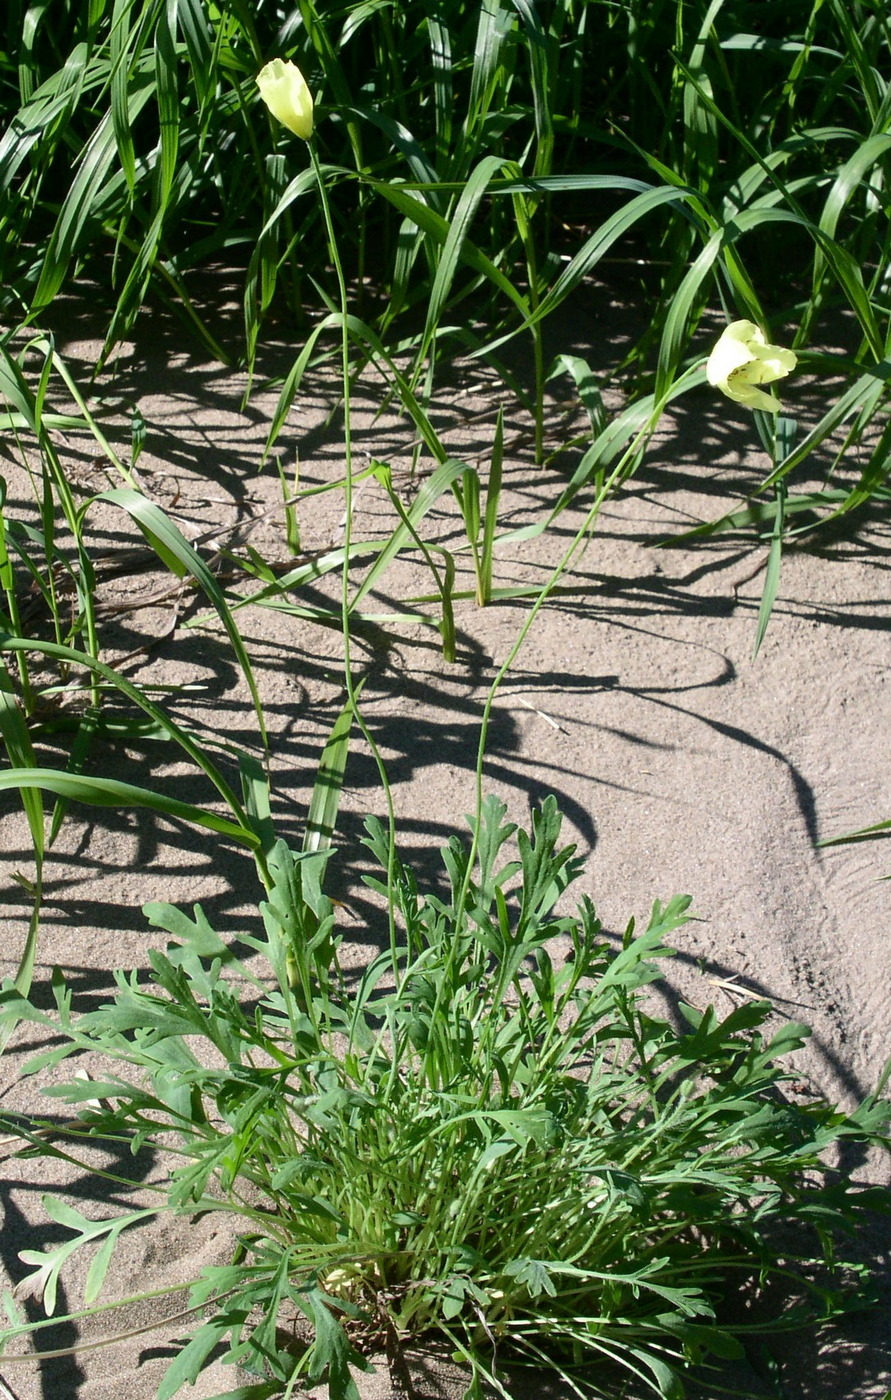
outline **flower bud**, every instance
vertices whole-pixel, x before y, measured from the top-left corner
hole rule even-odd
[[[272,114],[286,127],[304,140],[309,140],[313,131],[313,99],[301,71],[291,62],[276,58],[265,65],[256,78],[261,97]]]

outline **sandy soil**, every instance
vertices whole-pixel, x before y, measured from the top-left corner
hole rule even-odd
[[[865,511],[786,557],[775,614],[758,660],[751,658],[765,550],[728,536],[668,550],[653,546],[737,505],[765,470],[749,415],[706,392],[688,397],[664,422],[637,477],[606,507],[591,540],[538,621],[498,698],[486,763],[486,781],[520,822],[552,791],[587,862],[584,884],[611,933],[647,913],[653,899],[690,892],[699,919],[683,931],[666,994],[726,1008],[750,993],[771,997],[781,1015],[808,1021],[815,1032],[797,1067],[807,1084],[849,1106],[871,1089],[889,1055],[888,846],[876,843],[821,849],[819,841],[890,816],[888,520]],[[150,898],[201,904],[218,931],[236,933],[257,918],[251,860],[213,836],[132,811],[95,812],[72,808],[51,854],[38,978],[61,964],[84,1006],[108,990],[111,968],[144,966],[152,938],[140,909]],[[242,412],[243,375],[206,363],[175,326],[158,317],[138,349],[126,348],[106,389],[122,418],[137,403],[148,427],[139,468],[145,487],[206,550],[250,544],[275,563],[289,562],[276,476],[257,472],[274,393],[260,389]],[[364,708],[394,782],[403,847],[421,872],[436,872],[435,851],[471,808],[473,768],[484,694],[520,627],[527,604],[507,602],[480,609],[470,600],[457,604],[458,662],[446,664],[434,629],[416,622],[370,623],[356,638],[356,670],[367,674]],[[93,512],[95,543],[122,566],[104,582],[106,644],[139,682],[197,685],[170,703],[200,727],[256,749],[257,726],[225,640],[216,625],[189,626],[205,611],[192,598],[154,597],[170,581],[122,552],[141,546],[120,511],[103,505]],[[255,608],[240,613],[270,725],[278,829],[299,843],[319,751],[342,702],[337,633],[307,619]],[[763,1357],[728,1379],[738,1394],[808,1400],[881,1400],[891,1383],[889,1235],[878,1231],[862,1247],[875,1257],[884,1305],[826,1337],[771,1344],[779,1381]],[[498,401],[508,414],[503,525],[517,528],[553,504],[579,449],[543,472],[530,464],[527,424],[486,371],[467,366],[443,392],[434,416],[451,450],[473,464],[488,462]],[[44,1363],[0,1364],[0,1373],[15,1400],[111,1400],[124,1381],[131,1400],[150,1400],[179,1334],[175,1320],[117,1346]],[[7,1144],[0,1252],[9,1281],[27,1272],[17,1254],[62,1238],[39,1204],[42,1193],[68,1185],[83,1210],[97,1209],[94,1181],[63,1162],[14,1159]],[[136,1232],[112,1270],[109,1297],[193,1275],[202,1262],[225,1259],[228,1239],[207,1223]],[[368,956],[378,921],[356,884],[361,818],[382,806],[371,759],[355,742],[343,797],[336,876],[355,958]],[[307,380],[280,445],[289,471],[299,450],[301,486],[325,483],[343,469],[333,380],[323,371]],[[4,903],[3,973],[11,971],[28,920],[28,900],[11,875],[30,868],[27,832],[14,799],[0,799],[0,887]],[[389,407],[378,418],[383,386],[369,373],[357,391],[357,458],[388,461],[409,501],[410,436]],[[542,539],[505,545],[497,554],[495,584],[502,587],[541,582],[585,515],[581,501]],[[135,748],[115,757],[115,773],[202,800],[194,778],[167,753]],[[322,494],[301,507],[302,551],[321,553],[342,538],[342,500]],[[374,614],[406,611],[406,599],[434,588],[417,564],[398,560],[367,607]],[[622,331],[619,318],[581,311],[558,348],[608,355]],[[4,1108],[33,1108],[36,1086],[17,1072],[39,1037],[21,1035],[3,1061]],[[87,444],[70,437],[61,446],[72,483],[85,496],[109,485]],[[389,526],[393,510],[373,480],[359,491],[357,533],[371,535]],[[445,499],[426,521],[425,537],[456,548],[463,538],[453,507]],[[27,485],[11,441],[1,448],[14,511],[27,513]],[[60,346],[75,367],[95,353],[88,327],[70,321]],[[201,1400],[235,1389],[231,1369],[214,1365],[191,1394]],[[457,1393],[455,1380],[434,1364],[420,1393]],[[324,605],[337,586],[323,581],[300,592],[300,603]],[[42,1340],[45,1347],[70,1347],[74,1330],[60,1325]],[[148,1303],[126,1314],[128,1329],[158,1320]],[[150,1175],[163,1165],[126,1158],[118,1168]],[[91,1338],[112,1330],[101,1317],[85,1330]],[[803,383],[787,396],[814,409]],[[857,1169],[887,1181],[882,1162]],[[78,1273],[63,1303],[77,1304]],[[390,1394],[383,1375],[368,1394]]]

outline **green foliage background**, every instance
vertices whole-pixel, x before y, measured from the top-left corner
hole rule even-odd
[[[888,21],[883,4],[841,0],[690,3],[508,0],[330,4],[210,3],[206,0],[55,0],[38,4],[10,0],[0,64],[0,101],[6,129],[0,148],[0,270],[8,317],[38,316],[83,268],[107,290],[109,340],[127,331],[152,281],[186,305],[194,274],[215,259],[247,265],[246,344],[251,353],[265,312],[289,305],[295,323],[319,300],[310,282],[326,259],[318,205],[299,178],[299,143],[270,122],[258,99],[253,76],[275,54],[297,61],[318,98],[317,131],[322,162],[339,171],[339,236],[347,263],[374,286],[381,326],[426,298],[441,255],[434,215],[451,225],[465,188],[484,158],[497,160],[486,186],[511,173],[530,179],[559,177],[530,201],[528,240],[508,200],[485,200],[472,223],[473,242],[509,279],[522,262],[522,243],[533,246],[539,295],[555,285],[559,259],[608,222],[629,180],[676,185],[689,199],[647,217],[637,236],[663,322],[693,260],[716,232],[722,243],[713,263],[720,287],[742,312],[757,305],[753,283],[772,312],[791,315],[790,289],[803,307],[802,344],[825,302],[849,301],[875,357],[884,351],[889,98]],[[674,358],[713,288],[710,278],[690,299]],[[431,213],[419,223],[380,185],[400,186]],[[483,284],[499,315],[510,315],[492,277],[463,268]],[[468,289],[467,274],[449,289],[453,298]],[[751,282],[739,269],[742,242]]]

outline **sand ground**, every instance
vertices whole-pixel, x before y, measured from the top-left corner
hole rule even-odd
[[[637,476],[604,508],[593,534],[534,627],[497,700],[485,769],[486,782],[520,823],[552,791],[587,863],[583,884],[612,934],[673,893],[691,893],[698,919],[684,928],[665,994],[727,1009],[749,993],[771,997],[780,1015],[809,1022],[814,1034],[796,1069],[809,1085],[849,1106],[871,1090],[891,1052],[888,846],[880,842],[822,849],[821,840],[890,817],[891,713],[888,702],[891,531],[887,516],[867,509],[787,553],[772,623],[757,661],[751,658],[766,550],[750,538],[724,535],[667,549],[655,546],[738,505],[766,470],[749,415],[705,391],[686,398],[664,421]],[[289,563],[276,475],[257,471],[275,392],[259,387],[243,411],[244,375],[207,363],[174,324],[159,316],[138,346],[125,347],[104,389],[120,423],[137,404],[147,426],[140,480],[206,553],[249,543],[274,564]],[[112,968],[144,966],[153,937],[140,910],[145,900],[200,901],[216,929],[235,934],[257,918],[252,861],[219,839],[140,812],[72,809],[50,855],[38,980],[59,964],[86,1005],[109,988]],[[515,599],[481,609],[471,599],[457,603],[458,661],[444,661],[437,631],[416,621],[370,624],[355,637],[355,669],[367,676],[364,710],[392,775],[403,847],[422,874],[436,872],[436,850],[469,812],[482,702],[529,606]],[[170,702],[197,726],[256,749],[257,727],[226,641],[195,599],[161,596],[170,578],[143,568],[139,539],[118,509],[101,503],[91,510],[96,548],[109,553],[103,626],[108,649],[137,681],[195,686]],[[276,823],[299,844],[318,754],[343,700],[338,633],[306,618],[254,607],[240,612],[270,726]],[[862,1245],[875,1259],[885,1304],[828,1337],[772,1344],[780,1381],[763,1365],[732,1377],[736,1393],[804,1400],[881,1400],[891,1384],[889,1236],[879,1232]],[[551,507],[581,447],[542,470],[531,464],[527,422],[486,370],[465,364],[438,398],[433,415],[450,451],[486,471],[499,401],[507,414],[502,526],[517,529]],[[178,1335],[174,1321],[115,1346],[44,1363],[0,1364],[0,1374],[15,1400],[112,1400],[150,1400]],[[96,1183],[65,1162],[19,1160],[6,1145],[0,1253],[10,1282],[27,1272],[16,1255],[62,1238],[41,1207],[41,1194],[67,1186],[88,1213]],[[229,1239],[208,1221],[137,1232],[112,1268],[110,1297],[194,1275],[201,1263],[224,1260]],[[346,935],[358,961],[374,949],[378,922],[356,883],[361,818],[382,808],[371,758],[354,742],[343,797],[336,872]],[[308,377],[279,445],[288,471],[299,451],[301,487],[325,484],[343,471],[342,435],[332,378],[322,370]],[[370,371],[357,386],[357,461],[388,461],[406,501],[412,501],[411,438]],[[15,799],[0,802],[4,974],[12,969],[28,918],[27,898],[11,875],[29,868],[29,839]],[[584,495],[542,539],[507,542],[496,553],[496,586],[539,584],[585,516]],[[202,800],[193,776],[170,756],[135,748],[115,758],[115,772]],[[318,556],[342,539],[342,498],[323,493],[300,506],[301,550]],[[406,612],[406,599],[434,589],[418,563],[397,560],[367,605],[374,614]],[[70,434],[59,441],[70,479],[82,498],[111,484],[90,446]],[[3,1059],[3,1107],[27,1112],[37,1086],[17,1073],[40,1037],[22,1034]],[[559,348],[608,354],[620,317],[581,311]],[[371,536],[390,526],[392,507],[373,478],[357,491],[357,534]],[[444,498],[425,521],[425,538],[456,549],[464,538],[452,502]],[[12,441],[1,446],[12,511],[29,512],[27,482]],[[75,369],[96,353],[89,326],[72,316],[59,344]],[[200,1400],[235,1389],[232,1371],[215,1364],[191,1393]],[[432,1365],[419,1393],[459,1393],[446,1367]],[[323,579],[300,592],[301,603],[324,606],[337,586]],[[818,409],[820,387],[789,389],[805,415]],[[148,1303],[126,1314],[128,1329],[158,1320]],[[58,1326],[43,1345],[71,1346],[74,1329]],[[881,1161],[861,1170],[887,1182]],[[367,1393],[390,1394],[382,1375]],[[77,1305],[77,1276],[63,1303]]]

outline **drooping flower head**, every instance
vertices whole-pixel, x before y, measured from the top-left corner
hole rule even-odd
[[[303,75],[294,63],[276,58],[265,65],[256,78],[261,97],[272,114],[286,127],[304,140],[309,140],[313,131],[313,99]]]
[[[780,407],[780,401],[757,386],[771,383],[789,374],[797,364],[797,356],[790,350],[767,343],[764,335],[755,324],[747,320],[739,320],[728,325],[709,356],[706,368],[707,381],[734,401],[749,407],[777,413]]]

